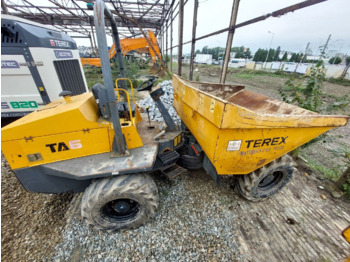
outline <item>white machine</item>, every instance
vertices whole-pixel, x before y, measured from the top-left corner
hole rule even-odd
[[[44,25],[17,17],[1,14],[1,109],[1,117],[20,117],[29,113],[59,98],[59,94],[63,91],[70,91],[74,96],[88,91],[86,81],[81,64],[78,50],[75,41],[66,34],[51,26]]]

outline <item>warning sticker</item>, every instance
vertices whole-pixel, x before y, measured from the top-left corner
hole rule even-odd
[[[233,140],[228,142],[227,151],[236,151],[240,150],[242,140]]]

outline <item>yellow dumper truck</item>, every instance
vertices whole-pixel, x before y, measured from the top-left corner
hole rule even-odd
[[[332,128],[345,125],[348,120],[348,116],[325,116],[245,90],[243,86],[190,82],[176,75],[173,76],[174,96],[174,106],[182,121],[181,127],[176,125],[165,108],[160,99],[164,91],[160,88],[151,91],[156,79],[150,79],[139,86],[138,91],[149,90],[165,121],[167,127],[162,131],[149,125],[149,121],[142,118],[135,101],[131,86],[131,94],[118,87],[119,79],[113,84],[104,29],[104,15],[111,20],[113,32],[117,33],[116,24],[103,2],[98,0],[94,6],[95,23],[104,80],[104,86],[96,83],[91,92],[71,97],[68,91],[61,92],[62,98],[10,124],[2,129],[2,150],[16,176],[27,190],[41,193],[85,192],[82,200],[81,213],[84,219],[98,229],[116,230],[137,227],[154,216],[158,205],[158,190],[149,173],[157,170],[171,179],[189,169],[203,168],[218,184],[222,175],[234,175],[237,179],[237,189],[245,199],[255,201],[269,197],[279,191],[292,177],[296,170],[295,164],[287,153]],[[124,102],[118,93],[124,93]]]

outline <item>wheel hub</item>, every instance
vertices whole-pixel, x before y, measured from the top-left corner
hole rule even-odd
[[[101,210],[101,214],[113,220],[118,221],[124,221],[136,217],[140,209],[140,205],[135,201],[131,199],[117,199],[107,203],[103,206]]]
[[[130,210],[131,206],[129,203],[123,200],[121,200],[119,201],[113,202],[112,204],[112,208],[116,211],[120,213],[126,213]]]
[[[271,189],[280,183],[283,179],[284,173],[281,171],[276,171],[272,173],[263,178],[260,182],[258,186],[259,190],[261,190],[263,191]]]

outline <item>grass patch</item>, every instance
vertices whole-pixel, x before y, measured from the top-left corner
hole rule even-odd
[[[339,84],[345,86],[350,86],[350,80],[345,79],[333,78],[328,78],[330,79],[326,79],[326,82],[337,84]]]
[[[242,73],[237,73],[233,75],[236,76],[234,77],[245,79],[250,79],[255,77],[255,76],[254,74]]]
[[[305,164],[310,168],[310,169],[319,174],[323,174],[325,178],[327,178],[333,181],[337,181],[341,174],[339,173],[337,169],[332,169],[325,166],[311,159],[304,155],[303,154],[303,158],[304,158],[309,162]]]
[[[236,69],[230,68],[229,67],[228,73],[232,73],[233,74],[239,78],[244,78],[248,79],[252,78],[256,76],[267,76],[277,78],[288,78],[292,75],[296,78],[300,78],[303,76],[296,74],[292,74],[287,72],[279,71],[274,71],[276,72],[262,70],[246,69],[234,68]]]

